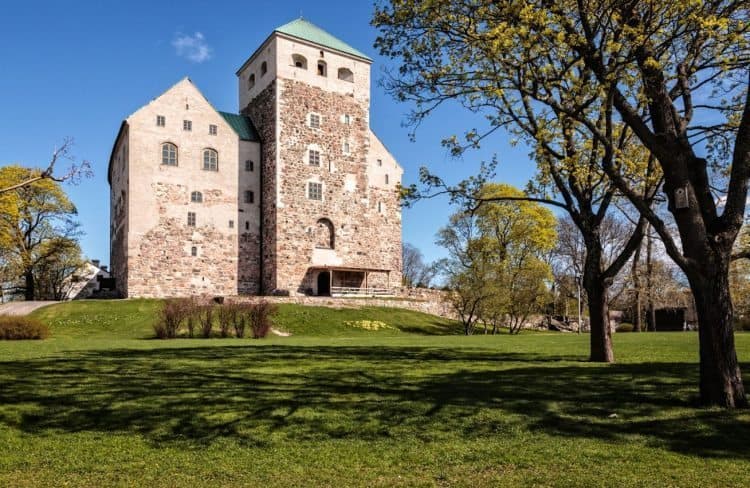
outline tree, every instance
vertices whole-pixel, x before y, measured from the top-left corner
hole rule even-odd
[[[53,262],[69,254],[80,234],[78,224],[74,219],[77,213],[76,209],[58,183],[48,178],[39,179],[29,182],[38,171],[18,166],[7,166],[0,169],[0,187],[8,187],[15,186],[14,190],[0,194],[0,243],[5,251],[3,256],[6,268],[13,274],[22,278],[25,300],[34,300],[37,296],[36,287],[40,270],[49,268]],[[23,185],[17,186],[21,182],[28,182]]]
[[[511,333],[518,333],[529,316],[541,308],[548,294],[546,283],[551,279],[550,267],[542,258],[555,244],[555,217],[550,211],[535,203],[522,201],[496,201],[484,204],[473,212],[460,211],[451,217],[450,225],[440,231],[438,243],[447,248],[450,256],[447,263],[448,282],[454,294],[454,307],[464,323],[466,333],[471,334],[478,319],[492,324],[494,333],[500,323],[507,325]],[[480,191],[478,198],[490,199],[501,196],[517,197],[524,194],[509,185],[487,184]]]
[[[432,264],[425,263],[423,254],[417,247],[409,243],[404,243],[402,251],[402,277],[403,285],[409,287],[420,287],[425,288],[429,287],[434,278],[437,273],[437,269],[434,263]]]
[[[746,0],[687,1],[551,0],[489,2],[482,0],[436,0],[427,4],[408,0],[395,0],[377,7],[374,22],[383,32],[376,42],[382,54],[402,59],[398,77],[407,83],[399,98],[417,102],[415,121],[435,107],[464,94],[469,107],[479,112],[488,106],[482,97],[471,97],[476,92],[493,94],[490,107],[504,110],[489,116],[491,128],[487,133],[470,132],[468,142],[473,145],[498,127],[526,123],[529,112],[535,116],[533,139],[542,144],[549,140],[548,127],[561,119],[563,132],[571,122],[583,141],[601,146],[605,156],[592,160],[658,233],[671,257],[686,275],[695,299],[700,328],[700,401],[732,408],[747,404],[734,344],[728,275],[732,246],[742,224],[750,174],[750,94],[747,89],[750,54],[749,6]],[[652,156],[664,178],[663,193],[679,233],[680,243],[671,237],[666,224],[651,208],[652,193],[630,178],[633,167],[620,141],[633,135]],[[703,101],[705,90],[713,86],[724,101]],[[710,142],[710,158],[699,155],[702,142]],[[724,204],[720,213],[717,199]]]
[[[10,183],[6,182],[0,186],[0,195],[29,185],[35,182],[46,179],[60,183],[67,181],[76,182],[82,177],[90,177],[92,174],[90,163],[85,160],[79,164],[75,164],[74,159],[71,154],[70,150],[73,144],[73,140],[69,138],[64,140],[62,145],[58,148],[54,150],[51,158],[46,168],[31,170],[24,179]],[[69,168],[61,175],[55,175],[55,166],[62,158],[71,162]]]

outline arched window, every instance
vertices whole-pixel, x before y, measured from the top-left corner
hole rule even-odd
[[[339,68],[338,71],[338,79],[343,80],[349,82],[353,82],[354,80],[354,76],[352,71],[347,68]]]
[[[162,147],[162,164],[170,166],[178,166],[177,146],[171,143],[163,143],[161,147]]]
[[[261,77],[265,75],[267,72],[267,63],[265,60],[261,65]]]
[[[322,218],[317,221],[315,229],[315,247],[321,249],[334,249],[335,243],[335,230],[334,226],[330,220],[326,218]]]
[[[193,191],[191,194],[191,202],[196,203],[201,203],[203,202],[203,198],[202,193],[197,191]]]
[[[326,77],[327,75],[327,66],[325,61],[320,60],[317,64],[317,74],[320,76]]]
[[[307,70],[307,59],[303,56],[299,54],[294,54],[292,57],[292,63],[295,67]]]
[[[208,148],[210,149],[204,149],[203,154],[203,169],[209,171],[218,171],[218,154],[215,150]]]
[[[253,88],[255,84],[255,74],[251,74],[248,79],[248,88],[249,90]]]

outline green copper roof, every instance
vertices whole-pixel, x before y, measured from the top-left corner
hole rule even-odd
[[[364,59],[372,61],[368,56],[308,21],[301,18],[295,20],[275,29],[274,31],[304,40]]]
[[[250,118],[245,116],[219,111],[219,113],[239,136],[241,140],[260,142],[259,136]]]

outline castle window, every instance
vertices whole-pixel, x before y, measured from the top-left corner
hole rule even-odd
[[[217,127],[216,125],[210,124],[209,127],[209,135],[217,135]]]
[[[245,224],[245,230],[248,231],[249,231],[250,227],[249,221],[246,221]]]
[[[343,154],[348,155],[350,154],[350,145],[348,142],[344,142],[343,145]]]
[[[197,247],[193,246],[192,248],[191,246],[191,256],[196,257],[198,253],[197,251]]]
[[[203,201],[203,197],[201,192],[195,191],[191,193],[191,202],[196,203],[202,203]]]
[[[246,160],[245,163],[245,171],[249,171],[250,172],[254,171],[254,162],[251,160]]]
[[[305,57],[301,55],[295,53],[292,57],[293,66],[297,67],[295,68],[307,69],[307,61]]]
[[[205,149],[203,152],[203,169],[209,171],[218,171],[218,154],[215,150],[211,149]]]
[[[382,160],[380,159],[377,160],[377,165],[380,167],[382,167]]]
[[[377,206],[379,214],[380,213],[382,213],[382,202],[378,202],[378,206]]]
[[[255,74],[251,74],[248,79],[248,90],[250,90],[254,87],[255,83]]]
[[[244,203],[249,204],[253,204],[254,202],[254,192],[249,190],[244,192]]]
[[[308,199],[322,201],[322,183],[308,182]]]
[[[192,122],[189,120],[183,120],[183,130],[186,131],[192,131]]]
[[[385,184],[388,185],[389,183],[389,175],[387,174],[385,174]]]
[[[195,227],[196,225],[196,214],[193,212],[188,212],[187,219],[187,225],[191,227]]]
[[[350,115],[346,114],[343,117],[343,123],[346,125],[351,125],[351,119]]]
[[[170,166],[178,166],[177,148],[174,144],[170,143],[162,143],[162,164]]]
[[[159,115],[157,115],[156,120],[156,125],[160,127],[164,127],[165,125],[165,116]]]
[[[320,128],[320,116],[319,114],[311,113],[309,116],[309,126],[312,128]]]
[[[309,150],[309,164],[313,166],[320,166],[320,152],[316,150]]]
[[[325,62],[323,61],[318,61],[317,66],[317,74],[320,76],[326,77],[327,75],[327,66]]]
[[[261,65],[261,77],[265,75],[267,72],[267,62],[263,61]]]
[[[229,220],[228,225],[230,229],[233,229],[234,227],[234,222],[233,220]]]
[[[322,218],[317,221],[314,239],[316,248],[325,249],[334,249],[335,241],[335,230],[334,226],[330,220],[326,218]]]
[[[354,81],[353,72],[347,68],[339,68],[338,71],[338,79],[349,82],[353,82]]]

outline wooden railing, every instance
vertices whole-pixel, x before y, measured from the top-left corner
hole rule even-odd
[[[387,288],[363,287],[331,287],[331,296],[335,297],[350,296],[389,296],[393,295],[393,291]]]

